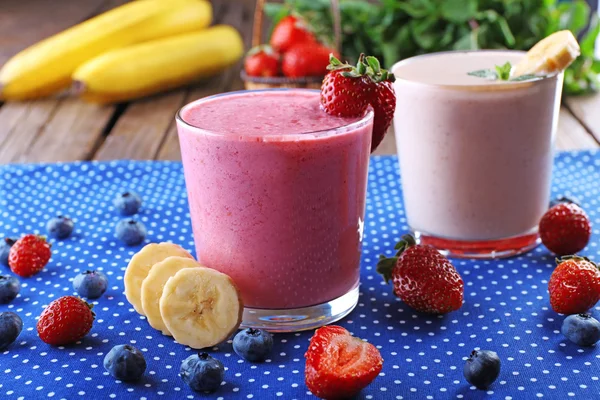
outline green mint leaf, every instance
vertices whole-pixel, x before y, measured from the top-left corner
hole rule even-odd
[[[473,76],[490,80],[497,80],[498,76],[497,72],[490,69],[481,69],[483,70],[479,70],[468,72],[467,75]]]
[[[495,66],[495,69],[500,80],[506,81],[510,79],[510,74],[512,67],[511,63],[507,61],[504,65],[500,66]]]
[[[515,81],[515,82],[531,80],[535,80],[544,78],[546,76],[542,76],[533,74],[527,74],[519,76],[510,79],[510,81]]]

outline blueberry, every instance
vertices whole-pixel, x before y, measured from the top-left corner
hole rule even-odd
[[[138,221],[131,219],[123,219],[117,223],[116,227],[115,232],[116,237],[127,245],[132,246],[137,245],[143,242],[145,238],[147,232],[144,224]]]
[[[579,199],[573,196],[568,196],[565,195],[558,197],[551,200],[549,208],[551,208],[556,205],[564,203],[572,203],[577,205],[581,207],[581,203]]]
[[[600,322],[588,314],[576,314],[574,315],[569,315],[563,322],[561,331],[564,336],[574,343],[580,346],[592,346],[600,340]]]
[[[141,206],[142,201],[140,197],[135,192],[127,191],[117,196],[114,200],[113,203],[116,209],[123,215],[132,215],[138,212]]]
[[[73,289],[81,296],[90,299],[97,299],[107,290],[108,280],[105,274],[99,271],[91,271],[89,270],[76,275],[73,281]]]
[[[0,304],[5,304],[9,303],[16,298],[20,290],[20,284],[19,280],[15,277],[10,275],[0,275]]]
[[[69,237],[73,231],[74,227],[74,223],[70,218],[60,215],[49,220],[46,226],[49,236],[58,239],[64,239]]]
[[[2,239],[4,240],[0,240],[0,263],[4,264],[5,266],[9,266],[8,262],[10,249],[17,239],[7,238]]]
[[[0,350],[3,350],[15,341],[21,332],[23,327],[23,323],[20,317],[16,314],[12,312],[0,312]]]
[[[141,351],[134,347],[129,345],[116,345],[105,356],[103,364],[105,369],[115,378],[122,381],[135,381],[140,379],[146,370],[147,364]]]
[[[238,355],[251,362],[259,362],[264,361],[271,351],[273,346],[273,338],[268,332],[258,329],[249,328],[239,332],[234,338],[233,343],[233,349]]]
[[[487,350],[473,350],[466,362],[463,371],[464,376],[471,385],[483,390],[488,388],[497,378],[500,372],[500,360],[498,356],[495,352]]]
[[[192,355],[185,359],[181,365],[180,371],[180,375],[185,383],[189,385],[194,391],[201,392],[215,392],[220,386],[224,377],[224,367],[221,362],[213,358],[205,352],[201,352],[196,355]]]

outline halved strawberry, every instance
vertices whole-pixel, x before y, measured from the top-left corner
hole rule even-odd
[[[393,87],[394,76],[385,69],[381,69],[379,61],[374,57],[361,55],[356,66],[343,63],[334,56],[330,54],[329,74],[325,77],[321,89],[321,106],[328,114],[344,117],[358,117],[363,115],[369,105],[373,108],[374,114],[373,134],[371,151],[374,151],[383,139],[392,121],[396,103],[396,99]]]
[[[317,329],[311,340],[306,354],[305,379],[308,389],[316,396],[325,399],[342,399],[354,396],[373,381],[381,371],[383,364],[383,359],[375,346],[351,335],[347,330],[339,326],[331,325]]]

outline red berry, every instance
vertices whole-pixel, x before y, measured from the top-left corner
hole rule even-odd
[[[48,344],[56,346],[64,345],[76,342],[80,340],[89,333],[92,327],[94,318],[94,314],[91,310],[92,306],[81,299],[73,296],[64,296],[51,302],[48,306],[42,313],[37,323],[37,330],[41,340]]]
[[[373,57],[361,56],[356,67],[341,63],[336,57],[330,57],[329,74],[325,77],[321,90],[321,107],[331,115],[347,117],[356,117],[362,115],[369,104],[374,111],[373,132],[372,136],[371,153],[381,143],[392,121],[395,109],[396,99],[393,87],[393,76],[380,67],[378,60]]]
[[[315,36],[311,33],[304,20],[291,15],[283,18],[275,27],[272,33],[270,41],[271,46],[278,52],[284,53],[291,49],[295,45],[308,42],[316,42]]]
[[[257,46],[249,51],[246,56],[244,64],[245,71],[248,76],[265,77],[273,77],[279,75],[279,55],[273,51],[270,46]]]
[[[449,260],[432,246],[415,244],[414,238],[409,235],[405,235],[395,248],[399,249],[396,257],[388,258],[381,256],[376,270],[383,275],[386,280],[393,279],[394,293],[409,306],[420,312],[436,314],[443,314],[457,310],[463,305],[464,285],[461,277]]]
[[[11,247],[9,254],[9,266],[14,273],[22,277],[29,277],[41,271],[46,266],[50,259],[51,253],[50,244],[47,243],[44,237],[36,235],[30,234],[22,237]]]
[[[327,68],[329,61],[330,54],[335,53],[334,50],[315,42],[308,42],[295,45],[283,55],[282,64],[282,69],[284,76],[292,78],[314,76],[324,76],[327,72]]]
[[[591,224],[589,219],[584,210],[574,203],[561,203],[552,207],[545,213],[540,222],[539,227],[539,231],[542,242],[548,249],[559,256],[575,254],[582,250],[588,244],[591,234]]]
[[[556,313],[569,314],[573,314],[584,313],[594,306],[600,299],[600,271],[596,265],[586,258],[582,257],[570,256],[557,260],[558,264],[551,276],[548,285],[551,306]]]
[[[347,330],[339,326],[331,325],[317,329],[311,340],[306,354],[305,379],[308,389],[317,397],[327,399],[351,398],[372,382],[379,374],[383,365],[383,359],[375,346],[351,335]]]

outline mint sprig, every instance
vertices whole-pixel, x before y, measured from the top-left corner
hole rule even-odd
[[[493,81],[499,80],[504,81],[511,81],[515,82],[532,80],[541,79],[546,76],[532,74],[528,74],[515,77],[511,77],[510,74],[512,69],[512,65],[509,61],[504,64],[502,65],[496,65],[494,69],[485,69],[468,72],[467,75],[478,77]]]

